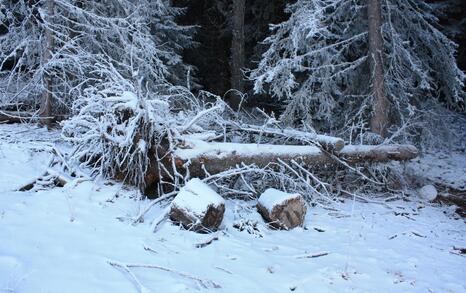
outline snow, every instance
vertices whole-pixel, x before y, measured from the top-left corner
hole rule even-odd
[[[464,149],[461,151],[452,151],[448,154],[440,152],[434,153],[427,153],[420,157],[414,160],[408,165],[417,173],[422,174],[430,180],[430,181],[448,186],[461,190],[466,190],[466,154]]]
[[[321,152],[319,148],[314,146],[286,146],[266,144],[240,143],[225,143],[207,142],[193,139],[186,141],[191,148],[178,149],[174,152],[176,156],[182,159],[189,160],[189,159],[201,156],[223,158],[233,154],[252,157],[260,155],[274,154],[281,155],[301,155],[313,153],[318,154]]]
[[[436,189],[433,185],[424,185],[419,191],[420,196],[426,200],[428,201],[432,201],[436,199],[438,193]]]
[[[274,207],[281,204],[286,201],[289,200],[302,197],[301,196],[301,195],[296,193],[294,194],[288,193],[272,188],[268,188],[268,189],[264,191],[261,195],[258,200],[258,203],[265,207],[271,214]]]
[[[152,233],[151,222],[165,209],[165,205],[157,206],[146,215],[144,223],[133,224],[133,219],[151,202],[136,200],[137,191],[116,183],[104,181],[88,181],[73,185],[34,192],[15,192],[19,184],[30,180],[44,171],[50,154],[46,151],[36,152],[41,148],[52,144],[56,136],[41,129],[27,130],[26,126],[0,125],[0,292],[138,292],[138,288],[127,272],[109,265],[108,260],[123,263],[157,265],[217,283],[222,288],[205,290],[198,282],[175,273],[151,268],[130,268],[143,286],[153,292],[303,292],[466,292],[466,269],[464,255],[455,254],[452,247],[464,247],[466,241],[465,222],[454,215],[454,208],[426,202],[417,202],[415,197],[408,201],[395,201],[384,204],[355,202],[348,200],[338,202],[330,209],[318,206],[308,210],[304,227],[288,231],[269,230],[256,210],[254,201],[226,200],[226,213],[217,240],[202,248],[196,248],[196,244],[204,242],[213,236],[190,232],[168,222],[163,223],[156,233]],[[241,231],[233,227],[239,223],[252,227]]]
[[[302,155],[317,155],[322,153],[319,147],[308,145],[278,145],[266,144],[217,142],[209,142],[203,141],[193,136],[191,137],[185,136],[187,148],[180,148],[175,151],[175,155],[182,159],[187,160],[201,156],[208,157],[224,158],[233,155],[237,155],[243,157],[249,157],[273,155],[299,156]],[[376,150],[395,153],[399,151],[398,146],[396,145],[346,145],[339,153],[343,155],[360,152],[367,152]],[[415,153],[418,152],[416,148],[412,147],[411,151]]]
[[[206,213],[209,206],[217,207],[223,204],[224,206],[224,199],[214,191],[214,190],[197,178],[193,178],[187,182],[185,186],[179,192],[172,202],[172,204],[183,210],[190,212],[199,217],[204,215]]]

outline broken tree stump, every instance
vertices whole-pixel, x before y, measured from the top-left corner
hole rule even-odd
[[[307,210],[305,201],[300,194],[291,194],[272,188],[268,188],[259,198],[257,206],[258,211],[269,225],[275,228],[288,230],[299,226],[303,226],[306,213]]]
[[[185,228],[197,232],[206,233],[216,231],[222,222],[225,209],[224,199],[206,184],[197,178],[193,178],[183,187],[171,203],[169,214],[169,218],[174,222],[181,225]]]

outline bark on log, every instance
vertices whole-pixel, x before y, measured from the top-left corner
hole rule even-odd
[[[324,167],[339,164],[333,158],[316,147],[310,146],[287,146],[243,144],[217,143],[219,144],[211,144],[212,148],[205,151],[200,151],[196,153],[196,149],[188,150],[190,149],[178,150],[175,154],[175,161],[177,168],[184,170],[186,164],[192,177],[201,177],[205,175],[204,169],[211,174],[219,173],[242,163],[247,164],[254,164],[259,167],[264,167],[271,163],[278,163],[279,159],[286,162],[293,160],[298,161],[309,167],[320,166]],[[362,145],[358,146],[345,146],[336,156],[346,162],[352,164],[362,162],[376,162],[403,161],[415,158],[418,154],[417,148],[411,145],[385,145],[381,146],[373,145]]]
[[[327,167],[334,166],[340,163],[318,147],[312,146],[253,144],[225,143],[210,143],[202,141],[192,142],[190,148],[176,150],[174,154],[174,163],[171,156],[165,156],[161,163],[165,166],[167,170],[171,170],[173,163],[179,172],[184,173],[188,167],[190,177],[205,177],[205,171],[212,175],[222,172],[243,163],[247,165],[254,164],[259,167],[264,167],[271,163],[277,163],[281,160],[287,163],[293,160],[301,163],[307,167]],[[417,148],[411,145],[352,145],[346,146],[339,152],[335,154],[339,159],[349,164],[368,162],[406,161],[417,157],[418,153]],[[170,177],[165,170],[159,170],[156,160],[153,156],[145,177],[146,187],[145,194],[150,194],[152,190],[160,180],[160,174],[166,179]],[[160,149],[157,154],[164,154],[167,150]]]

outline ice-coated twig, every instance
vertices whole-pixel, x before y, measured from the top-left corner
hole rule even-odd
[[[151,291],[142,284],[135,275],[126,264],[120,262],[108,260],[107,262],[111,265],[111,266],[120,268],[124,270],[130,277],[137,287],[139,292],[142,293],[150,293]]]
[[[157,265],[151,264],[145,264],[125,263],[109,260],[108,263],[113,266],[121,267],[130,274],[137,284],[141,292],[149,292],[147,291],[142,291],[141,288],[147,289],[138,281],[135,275],[131,272],[130,268],[146,268],[162,270],[168,272],[173,273],[180,276],[197,282],[201,286],[206,289],[213,288],[222,288],[219,284],[211,280],[206,279],[202,279],[185,272],[179,271],[169,268]]]
[[[197,121],[208,114],[212,112],[218,111],[222,111],[223,110],[225,106],[223,101],[218,101],[220,102],[216,105],[212,107],[201,111],[185,125],[182,126],[179,131],[181,133],[185,132],[191,128]]]
[[[151,201],[138,215],[133,221],[134,225],[135,224],[143,221],[145,214],[150,211],[152,207],[165,200],[167,200],[173,197],[177,194],[177,191],[172,191],[174,192],[167,193],[156,199]]]
[[[157,218],[152,222],[151,229],[154,233],[157,232],[158,229],[161,224],[167,219],[168,219],[170,208],[170,206],[167,206]]]

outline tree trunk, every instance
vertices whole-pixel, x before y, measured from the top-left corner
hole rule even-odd
[[[339,163],[330,156],[323,152],[319,148],[312,146],[270,145],[219,143],[210,143],[200,147],[199,153],[195,152],[196,146],[191,150],[184,150],[180,149],[175,152],[175,165],[183,172],[187,165],[191,177],[203,177],[205,174],[205,170],[212,174],[216,174],[242,164],[248,165],[253,164],[259,167],[264,167],[271,163],[277,163],[281,160],[289,164],[292,160],[303,163],[304,166],[309,167],[325,168],[327,166],[338,165]],[[350,145],[343,148],[336,156],[340,159],[350,164],[396,161],[403,161],[415,158],[418,154],[417,148],[411,145]]]
[[[230,68],[231,72],[231,76],[230,80],[231,84],[231,88],[243,92],[244,88],[242,69],[245,67],[245,47],[244,28],[245,6],[245,0],[233,0],[232,32],[231,57],[231,63]],[[233,109],[237,109],[241,101],[241,97],[238,93],[232,92],[229,96],[228,102]]]
[[[43,79],[44,91],[43,91],[40,109],[40,123],[50,128],[52,121],[52,97],[53,87],[52,78],[50,72],[45,72]],[[54,44],[53,35],[51,30],[45,27],[45,41],[43,53],[43,59],[42,66],[46,66],[52,56],[52,52]],[[54,0],[48,0],[46,3],[46,8],[49,19],[53,15],[54,5]]]
[[[151,150],[150,165],[145,175],[146,193],[160,182],[161,177],[167,179],[171,177],[166,173],[174,166],[182,174],[188,170],[191,177],[204,177],[206,171],[210,174],[216,174],[242,164],[248,165],[252,164],[261,168],[273,163],[279,163],[280,160],[287,163],[294,161],[302,163],[306,167],[322,168],[341,164],[318,147],[312,146],[253,144],[217,143],[200,142],[192,144],[190,149],[177,149],[172,156],[164,156],[160,163],[166,167],[159,170],[155,157],[155,153],[161,155],[165,153],[167,149]],[[341,151],[335,154],[339,159],[349,164],[397,161],[403,161],[415,158],[419,153],[416,147],[409,145],[350,145],[344,147]],[[117,179],[124,179],[123,174]]]
[[[383,66],[383,43],[381,31],[381,25],[382,21],[380,0],[368,0],[368,24],[369,52],[370,64],[372,79],[373,111],[373,115],[371,121],[371,131],[384,137],[386,136],[387,128],[389,125],[389,103],[386,96],[385,90]]]

